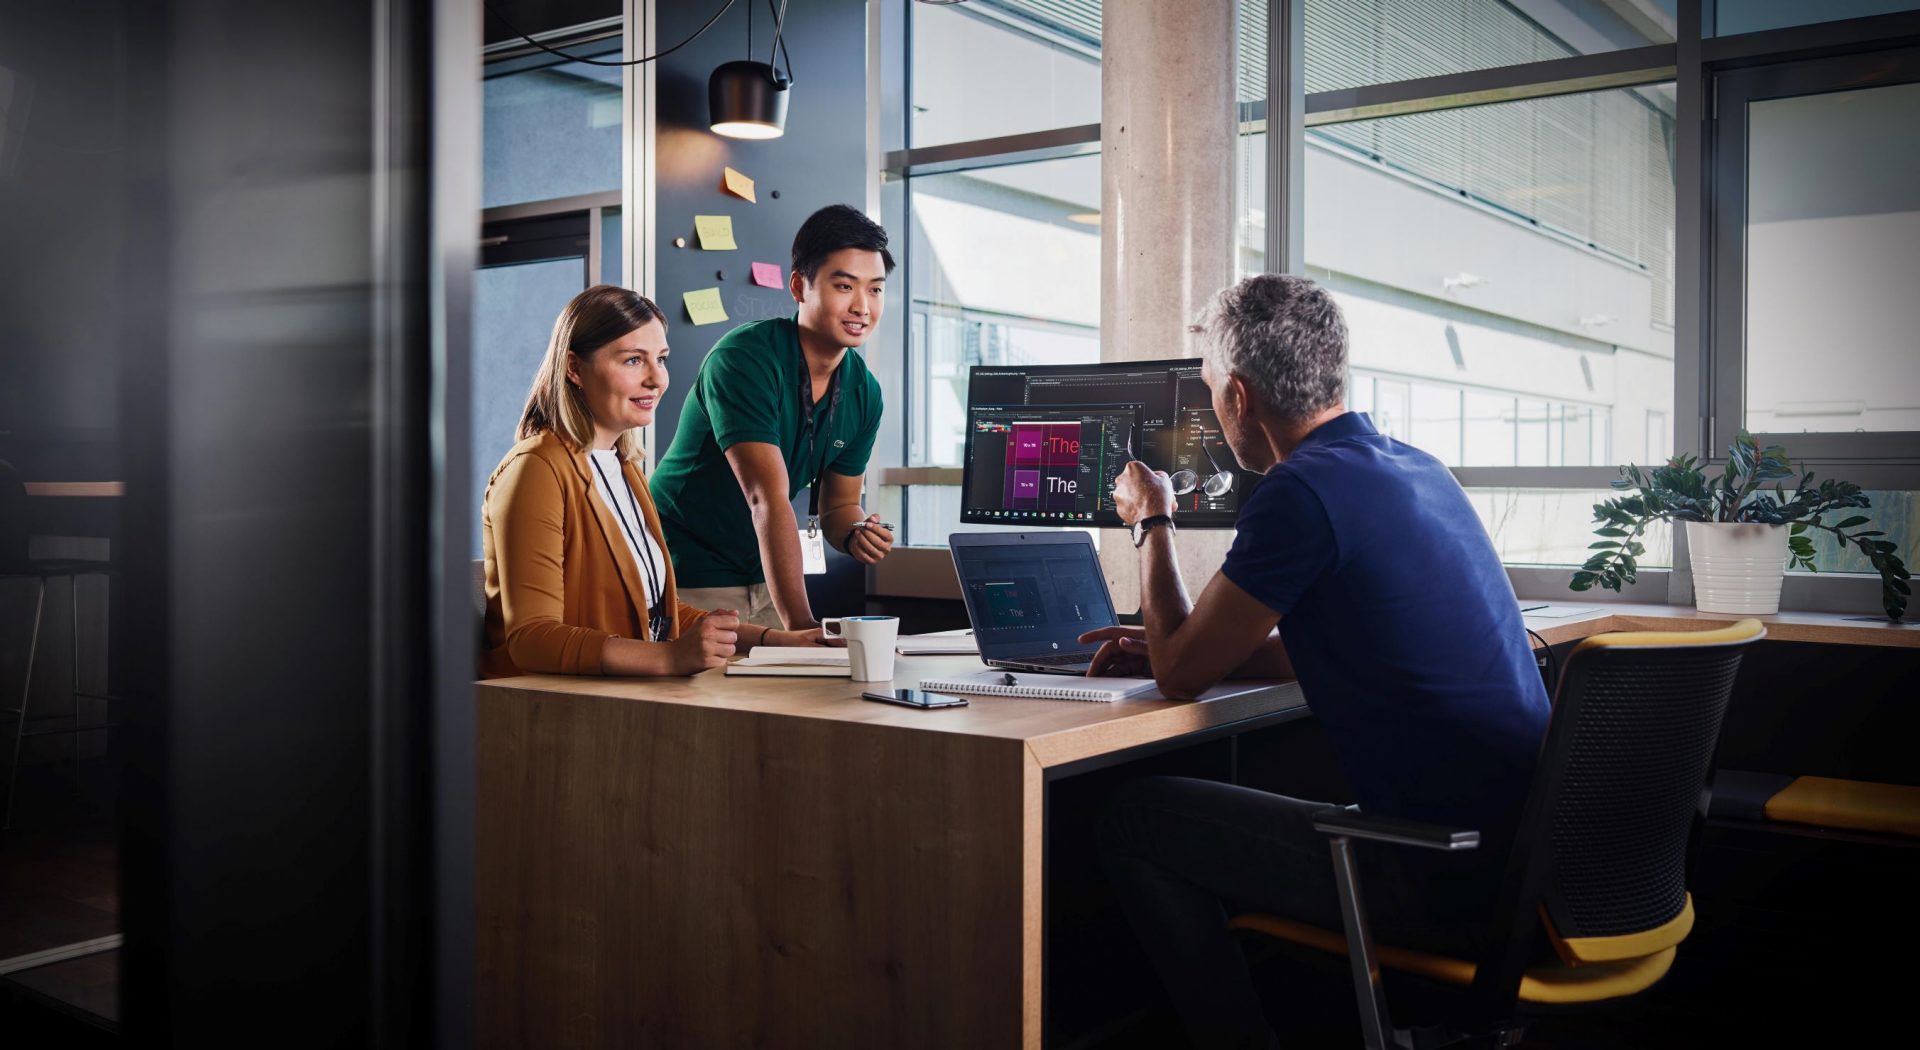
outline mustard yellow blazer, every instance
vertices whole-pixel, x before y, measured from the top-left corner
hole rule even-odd
[[[587,453],[553,432],[519,441],[492,474],[484,498],[482,523],[486,603],[482,677],[491,678],[526,673],[600,674],[604,642],[608,637],[645,638],[645,597],[640,570],[611,511],[596,493]],[[634,463],[626,461],[623,472],[655,543],[667,550],[647,484]],[[667,557],[664,601],[674,612],[670,637],[675,638],[708,612],[679,603],[672,565]]]

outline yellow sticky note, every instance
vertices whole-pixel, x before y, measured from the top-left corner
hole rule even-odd
[[[737,246],[734,240],[731,217],[724,215],[715,216],[703,215],[695,215],[696,228],[702,250],[734,250]]]
[[[723,189],[747,201],[757,203],[754,180],[729,166],[723,168]]]
[[[716,287],[683,292],[683,299],[686,310],[693,324],[697,326],[727,321],[728,317],[723,306],[719,289]]]

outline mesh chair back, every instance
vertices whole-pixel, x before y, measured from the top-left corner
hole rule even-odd
[[[1598,636],[1582,644],[1571,657],[1557,696],[1555,724],[1543,762],[1553,762],[1559,775],[1534,831],[1546,834],[1541,903],[1554,931],[1563,939],[1617,938],[1646,933],[1676,921],[1687,908],[1684,865],[1688,838],[1745,645],[1765,635],[1756,621],[1745,621],[1732,629],[1692,634],[1626,634]],[[1686,933],[1678,928],[1665,944],[1639,944],[1654,950],[1670,946]]]

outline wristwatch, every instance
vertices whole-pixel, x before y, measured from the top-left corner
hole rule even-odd
[[[1165,525],[1170,532],[1175,531],[1174,521],[1171,516],[1162,514],[1150,516],[1134,523],[1132,527],[1132,536],[1134,544],[1137,549],[1143,545],[1148,534],[1155,526]]]

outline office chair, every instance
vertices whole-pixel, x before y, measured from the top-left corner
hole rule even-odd
[[[80,559],[33,559],[28,556],[28,528],[26,518],[26,487],[14,466],[0,459],[0,581],[32,580],[35,587],[34,613],[25,651],[25,670],[17,707],[0,707],[0,716],[11,716],[12,740],[7,746],[8,768],[4,809],[0,809],[0,830],[10,829],[13,816],[22,741],[25,737],[61,733],[73,733],[111,727],[115,724],[79,725],[77,704],[80,697],[114,700],[110,695],[81,692],[79,688],[80,663],[79,658],[78,577],[85,575],[112,575],[114,568],[112,562]],[[54,729],[26,730],[27,705],[32,691],[35,660],[49,579],[67,577],[71,589],[69,642],[75,717],[73,726]]]
[[[1477,848],[1479,833],[1350,812],[1332,813],[1313,822],[1331,841],[1345,935],[1272,915],[1240,914],[1230,925],[1327,952],[1348,954],[1367,1048],[1419,1050],[1473,1039],[1515,1046],[1534,1015],[1621,999],[1648,989],[1666,974],[1695,917],[1684,880],[1688,841],[1743,650],[1766,634],[1758,620],[1747,619],[1720,629],[1690,632],[1632,632],[1596,635],[1576,646],[1560,679],[1551,720],[1507,864],[1496,910],[1480,936],[1478,958],[1467,960],[1372,943],[1350,840],[1365,839],[1446,850]],[[1410,984],[1436,995],[1443,1019],[1434,1025],[1403,1030],[1393,1025],[1380,975],[1380,966],[1412,977]]]

